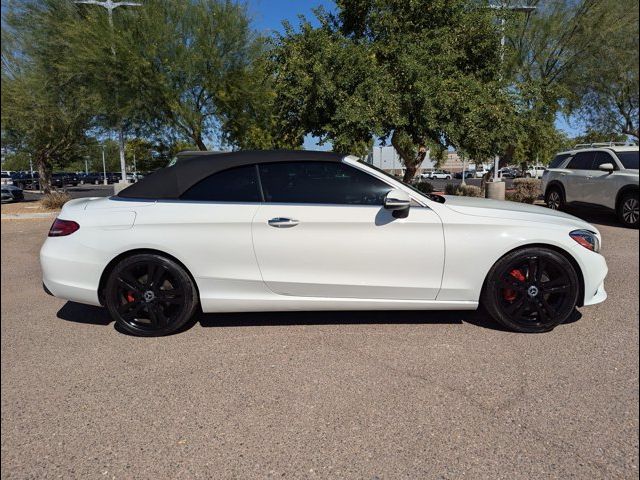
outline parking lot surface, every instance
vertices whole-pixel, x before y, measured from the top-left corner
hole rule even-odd
[[[572,321],[546,334],[528,335],[505,332],[479,312],[338,312],[201,315],[194,326],[181,334],[152,340],[118,334],[103,309],[70,303],[47,296],[42,290],[37,254],[51,220],[2,220],[1,300],[2,478],[444,478],[638,478],[638,231],[619,228],[610,216],[587,217],[601,228],[610,273],[606,285],[610,298],[603,304],[581,309]],[[394,253],[399,269],[404,261],[401,252]],[[480,254],[483,245],[472,245]]]

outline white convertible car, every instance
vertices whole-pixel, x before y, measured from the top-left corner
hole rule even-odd
[[[476,309],[481,302],[489,314],[504,325],[519,332],[546,332],[566,320],[577,307],[605,301],[606,260],[599,254],[601,237],[594,227],[572,216],[536,206],[471,198],[425,195],[357,159],[333,153],[301,151],[248,151],[235,153],[194,155],[156,172],[110,198],[85,198],[68,201],[52,226],[41,251],[44,288],[54,296],[81,303],[105,306],[122,330],[141,336],[167,335],[184,327],[200,307],[205,312],[320,310],[431,310]]]

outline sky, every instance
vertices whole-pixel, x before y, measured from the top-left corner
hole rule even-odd
[[[331,0],[247,0],[248,9],[256,29],[261,32],[266,34],[283,31],[282,21],[287,20],[295,26],[298,22],[298,16],[303,15],[313,23],[313,14],[312,10],[319,6],[323,6],[327,11],[335,11],[335,3]],[[584,127],[573,120],[569,123],[564,117],[560,116],[556,119],[556,127],[564,131],[571,137],[584,133]],[[317,149],[326,150],[331,148],[330,144],[318,145],[317,139],[311,136],[306,136],[304,144],[305,149]]]

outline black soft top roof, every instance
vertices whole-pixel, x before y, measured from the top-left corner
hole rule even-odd
[[[178,160],[174,165],[160,169],[118,193],[117,197],[128,198],[155,199],[178,199],[187,190],[201,180],[213,174],[233,167],[256,164],[292,161],[341,161],[346,155],[330,152],[295,150],[279,150],[257,151],[242,151],[225,153],[213,152],[198,152],[192,156],[188,155],[184,156],[180,155]]]

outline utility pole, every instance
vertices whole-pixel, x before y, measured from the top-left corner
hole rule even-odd
[[[105,185],[109,184],[108,183],[106,172],[105,152],[105,147],[103,143],[102,148],[102,154],[103,174],[103,184]]]
[[[462,163],[463,161],[462,172],[462,178],[461,185],[466,185],[466,156],[462,153],[461,152]]]
[[[142,6],[142,3],[126,1],[98,0],[75,0],[75,4],[87,4],[100,6],[106,9],[108,13],[108,18],[110,27],[113,34],[113,9],[123,6]],[[126,184],[126,172],[125,149],[125,142],[124,129],[121,120],[118,130],[118,140],[122,182]],[[112,53],[115,57],[116,53],[114,45],[112,43],[111,48]],[[116,94],[116,104],[117,102],[117,92]]]
[[[528,14],[536,10],[537,7],[525,5],[508,5],[504,2],[498,5],[492,4],[488,7],[495,10],[506,10],[514,12],[519,12]],[[502,79],[502,67],[504,63],[506,40],[506,34],[505,29],[506,21],[504,18],[500,18],[501,35],[500,48],[500,76]],[[494,191],[495,196],[491,196],[491,198],[496,198],[500,197],[504,201],[504,187],[502,186],[495,185],[492,187],[488,186],[487,189],[488,197],[489,195],[488,191]],[[494,170],[492,183],[502,182],[502,180],[499,176],[499,162],[500,158],[498,154],[494,158]]]

